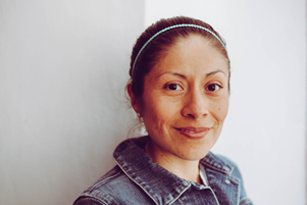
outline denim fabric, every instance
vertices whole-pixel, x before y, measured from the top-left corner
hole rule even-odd
[[[252,205],[252,203],[247,197],[244,189],[241,175],[236,165],[224,157],[217,156],[209,152],[204,158],[200,160],[200,166],[204,167],[205,172],[209,185],[207,186],[185,180],[171,173],[159,165],[153,162],[149,156],[143,150],[149,136],[131,139],[122,142],[116,149],[113,155],[117,165],[105,175],[99,179],[96,183],[81,194],[79,198],[75,201],[74,205],[122,205],[126,204],[133,205],[152,205],[189,205]]]

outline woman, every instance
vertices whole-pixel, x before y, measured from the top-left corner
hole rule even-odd
[[[228,109],[230,65],[225,43],[216,31],[209,25],[199,20],[183,17],[177,17],[169,19],[163,19],[149,27],[138,39],[133,49],[131,60],[130,75],[131,79],[127,86],[127,91],[130,97],[132,106],[140,119],[144,123],[148,136],[126,140],[117,147],[113,155],[117,165],[84,193],[75,201],[74,205],[123,204],[176,204],[245,205],[253,204],[246,196],[239,170],[234,163],[223,157],[217,156],[209,152],[219,137]]]

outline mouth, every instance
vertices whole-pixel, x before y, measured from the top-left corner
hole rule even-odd
[[[208,127],[185,127],[181,128],[175,128],[180,134],[191,139],[200,139],[206,136],[207,134],[210,130],[210,128]]]

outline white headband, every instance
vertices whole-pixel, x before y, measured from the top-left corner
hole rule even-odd
[[[138,59],[143,51],[150,42],[159,35],[169,30],[177,28],[188,27],[197,28],[205,31],[209,33],[215,37],[222,45],[225,49],[226,50],[227,50],[225,44],[223,42],[215,33],[208,29],[202,26],[197,25],[193,24],[177,24],[179,25],[175,25],[167,27],[161,30],[151,37],[142,47],[139,51],[134,61],[131,72],[132,76],[133,76],[136,64],[138,60]]]

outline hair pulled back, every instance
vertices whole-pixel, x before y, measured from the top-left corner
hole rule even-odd
[[[226,45],[225,41],[221,37],[210,25],[200,20],[187,17],[180,16],[167,19],[162,19],[148,27],[141,35],[137,40],[132,52],[131,57],[130,68],[129,73],[131,78],[130,81],[132,85],[132,92],[136,99],[140,99],[143,93],[144,78],[159,61],[163,57],[167,54],[168,49],[175,44],[176,40],[187,37],[192,34],[199,35],[210,41],[210,44],[220,52],[228,62],[228,67],[230,67],[230,63],[227,51],[224,46]],[[147,41],[158,32],[168,27],[173,26],[180,24],[191,24],[201,26],[209,30],[215,34],[222,42],[222,43],[215,37],[207,31],[198,28],[192,27],[183,27],[179,28],[171,29],[162,33],[155,38],[149,43],[138,57],[137,62],[135,60],[140,50]],[[135,62],[135,67],[133,67]]]

